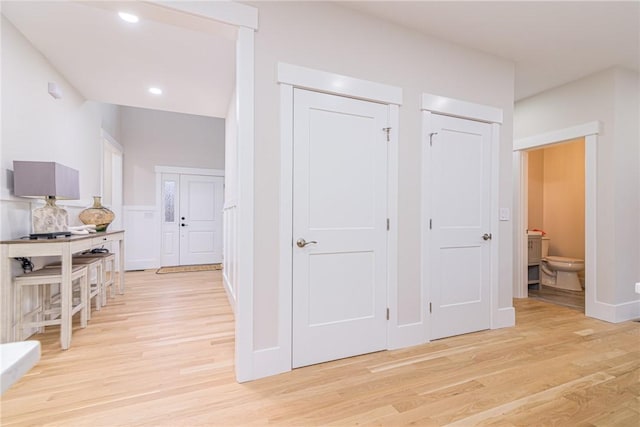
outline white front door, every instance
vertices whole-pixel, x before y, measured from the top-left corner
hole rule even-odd
[[[180,180],[180,265],[222,263],[222,229],[223,177],[192,175],[181,175]]]
[[[223,192],[223,178],[216,176],[181,174],[162,174],[162,196],[163,200],[162,215],[162,240],[161,261],[162,265],[188,265],[218,263],[222,263],[222,214]]]
[[[387,191],[387,146],[385,129],[389,110],[386,105],[331,95],[294,89],[293,246],[293,368],[386,349]]]
[[[491,124],[433,114],[431,118],[431,138],[430,157],[425,166],[430,168],[430,183],[426,197],[431,197],[430,228],[428,238],[430,242],[429,269],[431,304],[431,340],[490,328],[490,299],[491,233],[490,227],[491,171]]]

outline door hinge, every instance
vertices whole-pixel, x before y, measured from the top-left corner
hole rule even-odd
[[[429,306],[429,312],[431,315],[432,311],[432,304],[430,301]]]
[[[430,217],[429,222],[429,228],[431,231],[432,227],[432,220]]]
[[[390,132],[392,128],[390,127],[386,127],[382,129],[385,133],[386,131],[386,138],[387,142],[390,142]]]
[[[389,320],[390,318],[390,311],[388,307],[386,310],[386,320]]]
[[[429,134],[429,143],[431,147],[433,144],[433,137],[438,134],[437,132],[433,132]]]
[[[386,228],[388,232],[390,229],[390,220],[388,217],[386,220]]]

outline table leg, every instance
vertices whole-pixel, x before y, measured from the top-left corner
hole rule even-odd
[[[118,292],[123,295],[125,291],[125,284],[124,273],[125,269],[124,265],[125,261],[124,250],[124,237],[119,240],[119,264],[118,287]]]
[[[63,249],[61,256],[61,283],[60,287],[61,305],[61,333],[60,340],[62,349],[65,350],[69,348],[71,343],[72,323],[71,309],[72,303],[72,282],[71,278],[72,260],[69,245]]]
[[[14,291],[15,293],[11,272],[11,260],[8,256],[8,248],[4,245],[0,245],[0,318],[1,330],[0,343],[6,343],[14,341],[14,332]]]

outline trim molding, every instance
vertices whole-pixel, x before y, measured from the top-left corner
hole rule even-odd
[[[499,108],[489,106],[456,99],[432,94],[422,94],[422,105],[421,109],[435,113],[484,122],[502,124],[503,120],[503,110]]]
[[[387,104],[402,105],[402,89],[398,87],[388,85],[370,81],[289,64],[285,63],[278,63],[277,76],[277,82],[281,84],[287,84],[297,88],[309,89],[338,95],[345,96]]]
[[[256,30],[258,27],[258,11],[256,8],[243,4],[231,1],[215,2],[214,6],[209,2],[204,2],[194,1],[190,2],[159,0],[151,0],[154,4],[198,16],[203,16],[210,19],[235,26],[246,27]]]
[[[168,173],[181,174],[193,175],[214,176],[225,176],[225,171],[220,169],[198,168],[181,167],[167,166],[155,166],[154,170],[156,174]]]
[[[515,139],[513,146],[514,151],[532,148],[540,148],[544,146],[560,143],[566,141],[591,135],[596,135],[602,133],[602,123],[599,121],[594,121],[571,127],[557,130],[556,130],[524,138]]]

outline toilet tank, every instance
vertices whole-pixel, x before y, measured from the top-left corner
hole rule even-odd
[[[548,255],[550,238],[546,237],[542,237],[541,242],[541,256],[543,259],[547,257]]]

